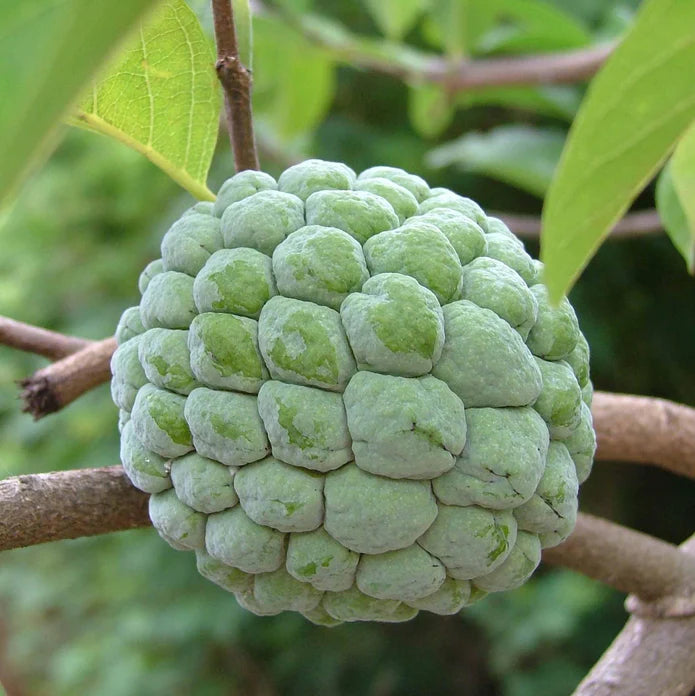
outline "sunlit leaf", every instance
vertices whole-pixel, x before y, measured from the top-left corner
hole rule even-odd
[[[0,14],[0,91],[3,106],[0,111],[0,202],[15,189],[37,158],[47,154],[55,137],[56,127],[85,84],[92,77],[114,46],[153,2],[146,0],[23,0],[15,2],[3,2]]]
[[[220,91],[214,71],[214,57],[211,46],[196,17],[183,0],[166,0],[94,86],[77,110],[72,123],[117,139],[142,153],[195,197],[208,200],[215,198],[205,184],[217,137],[220,105]]]
[[[692,200],[688,201],[687,196],[693,197],[692,182],[682,181],[678,184],[676,180],[676,160],[675,155],[661,172],[657,181],[656,192],[656,202],[658,211],[665,228],[672,242],[684,259],[688,270],[692,274],[695,270],[695,226],[688,210],[692,208]]]
[[[632,29],[593,81],[573,127],[557,173],[549,192],[543,215],[542,258],[546,262],[545,277],[553,299],[557,300],[569,289],[611,228],[624,213],[639,192],[655,173],[674,144],[695,116],[695,92],[692,81],[692,67],[695,63],[695,3],[678,0],[649,0],[643,6]]]
[[[555,129],[542,129],[519,125],[497,127],[486,133],[469,133],[456,140],[433,149],[428,154],[426,160],[429,165],[437,168],[452,165],[492,177],[542,197],[550,183],[563,146],[565,136],[563,131]]]
[[[412,27],[422,13],[428,3],[428,0],[363,0],[370,14],[382,33],[389,38],[396,40],[401,39]]]

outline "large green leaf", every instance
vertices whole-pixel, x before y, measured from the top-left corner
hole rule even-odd
[[[690,273],[695,273],[695,122],[693,122],[678,143],[665,173],[667,180],[671,180],[671,184],[681,205],[686,224],[682,226],[666,227],[672,240],[683,256]]]
[[[295,31],[289,31],[285,23],[272,17],[259,16],[254,18],[254,40],[256,61],[258,66],[254,76],[254,112],[269,124],[281,139],[289,141],[310,131],[321,121],[330,104],[335,89],[334,62],[328,51],[314,46]]]
[[[197,198],[211,200],[215,198],[205,184],[217,137],[220,106],[220,91],[214,70],[214,57],[211,46],[196,17],[183,0],[166,0],[128,45],[125,50],[99,80],[77,110],[72,123],[115,138],[142,153]]]
[[[569,289],[611,228],[624,213],[639,192],[655,173],[674,144],[695,116],[695,90],[692,79],[692,68],[695,62],[695,3],[687,0],[648,0],[643,6],[632,29],[594,80],[572,128],[557,174],[549,191],[543,214],[542,258],[546,264],[545,279],[555,302]]]
[[[412,27],[422,13],[429,0],[363,0],[370,14],[382,33],[391,39],[400,40]]]
[[[673,158],[663,169],[657,181],[655,196],[658,211],[665,228],[671,240],[684,259],[690,274],[695,271],[695,236],[693,232],[694,228],[686,213],[684,202],[675,186],[673,174],[674,164]]]
[[[496,128],[486,133],[469,133],[458,139],[435,148],[428,153],[426,160],[429,165],[436,168],[453,165],[495,178],[542,197],[550,183],[563,146],[565,135],[563,131],[555,129],[543,129],[520,125],[509,125]]]
[[[12,192],[37,158],[46,155],[55,139],[55,130],[62,117],[121,37],[134,25],[140,15],[152,5],[152,0],[19,0],[15,2],[3,2],[0,17],[0,93],[3,105],[0,111],[0,203]]]

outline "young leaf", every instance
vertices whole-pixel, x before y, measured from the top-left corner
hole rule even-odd
[[[428,0],[364,0],[367,9],[382,33],[390,39],[399,40],[410,30],[425,8]]]
[[[3,104],[0,112],[0,202],[4,200],[20,182],[37,158],[47,155],[55,136],[56,125],[115,45],[152,4],[151,0],[23,0],[19,2],[5,2],[0,13],[0,88]]]
[[[658,178],[655,192],[656,204],[659,215],[672,242],[684,259],[688,270],[692,274],[695,270],[695,236],[692,225],[687,216],[684,203],[674,183],[674,162],[672,158],[664,168]]]
[[[196,198],[207,200],[215,199],[205,183],[216,142],[220,105],[220,92],[214,71],[214,57],[211,46],[196,17],[183,0],[166,0],[141,29],[114,63],[92,88],[77,110],[71,123],[115,138],[142,153]]]
[[[639,12],[634,26],[593,81],[573,126],[556,175],[550,188],[544,209],[541,257],[545,264],[545,280],[555,302],[569,289],[611,228],[658,169],[672,146],[695,116],[695,91],[692,84],[692,67],[695,62],[695,3],[681,0],[647,0]]]
[[[508,125],[498,127],[486,133],[469,133],[458,139],[431,150],[425,158],[430,166],[437,168],[454,164],[464,169],[486,175],[505,182],[543,198],[551,180],[564,143],[565,135],[562,130],[534,128],[522,125]]]

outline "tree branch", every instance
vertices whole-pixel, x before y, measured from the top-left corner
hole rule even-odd
[[[695,615],[680,617],[633,615],[611,645],[574,692],[574,696],[649,696],[660,694],[671,696],[689,696],[695,688],[695,660],[692,655],[695,644]],[[695,554],[695,535],[680,547],[683,554]]]
[[[12,477],[0,482],[0,551],[56,540],[99,534],[150,525],[147,513],[147,496],[131,486],[121,466]],[[571,568],[604,582],[622,591],[635,593],[646,599],[695,591],[695,557],[687,556],[672,545],[649,536],[585,514],[580,514],[575,531],[563,545],[544,551],[544,561]]]
[[[53,360],[59,359],[71,354],[89,345],[91,341],[76,337],[66,335],[17,321],[0,315],[0,344],[19,350],[37,354]]]
[[[372,40],[352,35],[339,26],[326,21],[316,22],[315,18],[279,11],[283,19],[313,43],[327,49],[338,59],[346,63],[396,77],[402,80],[440,84],[449,92],[496,86],[573,83],[588,79],[596,73],[615,47],[614,43],[593,46],[578,50],[499,58],[453,61],[398,44]]]
[[[213,19],[217,51],[216,71],[225,95],[225,113],[235,161],[236,172],[248,169],[259,169],[259,164],[254,136],[251,103],[251,93],[252,81],[250,72],[240,61],[231,0],[212,0]]]
[[[24,387],[20,397],[24,403],[22,411],[31,413],[36,420],[61,409],[83,394],[110,379],[110,359],[116,347],[116,340],[113,337],[91,343],[86,347],[39,370],[19,383]]]
[[[602,460],[651,464],[690,478],[695,478],[695,409],[663,399],[649,397],[597,392],[592,407],[598,443],[597,459]]]
[[[64,539],[69,539],[150,525],[147,510],[147,495],[131,486],[121,466],[114,467],[66,471],[13,477],[0,481],[0,551]]]
[[[673,545],[645,534],[588,514],[581,514],[576,528],[572,535],[559,546],[543,550],[543,560],[548,563],[565,567],[586,575],[623,592],[635,594],[646,601],[669,596],[685,596],[695,592],[695,556],[684,553]]]
[[[644,210],[628,214],[615,225],[611,232],[611,237],[622,239],[643,236],[663,232],[663,225],[657,210]],[[501,212],[492,212],[491,215],[498,217],[519,237],[527,239],[539,239],[541,232],[541,218],[536,216]]]

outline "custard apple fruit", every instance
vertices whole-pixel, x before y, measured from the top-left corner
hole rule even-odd
[[[595,446],[590,406],[589,350],[568,300],[553,308],[540,278],[542,269],[501,221],[487,216],[476,202],[444,189],[432,189],[419,177],[393,167],[374,167],[357,175],[344,164],[310,160],[286,169],[277,181],[266,173],[245,170],[224,183],[214,204],[198,203],[173,224],[162,240],[161,258],[147,265],[140,278],[141,303],[125,311],[117,331],[119,346],[112,360],[112,394],[120,413],[122,463],[133,485],[150,494],[150,517],[159,534],[176,549],[194,551],[200,573],[235,595],[240,605],[261,616],[296,610],[318,625],[367,620],[394,622],[410,619],[420,610],[449,615],[486,594],[519,587],[537,568],[542,548],[558,544],[570,534],[576,521],[578,486],[590,473]]]

